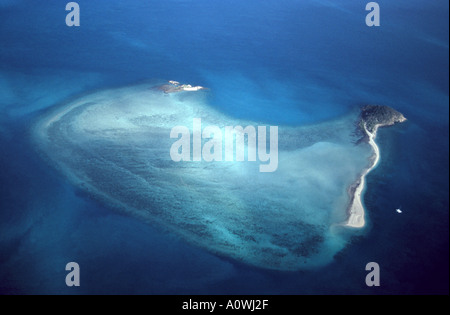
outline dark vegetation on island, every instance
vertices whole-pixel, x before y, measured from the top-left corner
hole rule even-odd
[[[360,125],[362,128],[364,123],[367,130],[371,133],[376,132],[377,125],[381,127],[384,126],[390,126],[399,123],[403,122],[407,119],[401,113],[392,108],[388,106],[380,105],[367,105],[361,108],[360,121]]]

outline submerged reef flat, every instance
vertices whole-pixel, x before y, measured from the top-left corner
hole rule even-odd
[[[357,111],[332,121],[301,127],[279,126],[279,156],[278,169],[272,173],[260,173],[258,163],[249,161],[173,162],[170,156],[170,149],[175,139],[170,138],[171,129],[176,126],[192,126],[193,118],[201,118],[204,126],[247,126],[268,125],[260,122],[246,121],[225,115],[208,104],[204,93],[165,93],[155,86],[141,85],[96,92],[55,108],[53,112],[45,114],[34,127],[33,137],[38,149],[44,157],[77,187],[116,210],[130,215],[178,235],[187,241],[222,256],[263,268],[279,270],[296,270],[324,265],[332,261],[334,255],[345,247],[352,233],[341,233],[341,223],[348,220],[348,208],[353,199],[348,190],[371,164],[374,149],[368,141],[358,142],[353,128],[360,117]]]

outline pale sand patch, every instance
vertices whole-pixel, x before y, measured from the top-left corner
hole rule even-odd
[[[364,207],[362,203],[362,196],[363,190],[365,186],[365,179],[368,174],[372,171],[379,162],[380,154],[379,149],[375,141],[377,131],[380,126],[379,124],[376,125],[373,133],[370,133],[367,129],[364,123],[364,130],[369,137],[369,142],[374,152],[374,154],[371,159],[371,164],[362,174],[356,188],[352,198],[352,202],[349,208],[349,218],[346,224],[346,226],[357,228],[361,228],[365,226],[365,211]]]

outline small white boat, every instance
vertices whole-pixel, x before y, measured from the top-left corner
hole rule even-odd
[[[401,214],[404,212],[400,209],[396,209],[396,212],[400,214]]]

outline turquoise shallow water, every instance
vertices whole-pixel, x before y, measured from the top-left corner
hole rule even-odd
[[[369,159],[374,153],[370,145],[356,142],[362,137],[355,135],[358,111],[326,123],[297,127],[282,125],[276,126],[276,135],[271,125],[268,139],[261,140],[261,123],[239,120],[216,110],[206,101],[208,94],[187,92],[168,95],[158,89],[159,85],[142,84],[125,88],[105,90],[84,96],[56,109],[43,117],[32,131],[34,143],[41,154],[49,159],[71,183],[94,197],[125,213],[166,228],[190,242],[218,254],[262,268],[281,270],[311,269],[330,262],[335,254],[346,245],[347,240],[341,226],[347,219],[347,210],[350,200],[348,189],[369,165]],[[204,132],[208,126],[216,126],[214,151],[220,150],[219,161],[208,161],[204,151],[202,161],[192,161],[191,150],[196,150],[194,124]],[[253,146],[248,134],[242,162],[238,162],[238,147],[229,148],[226,130],[235,126],[259,129]],[[189,150],[181,162],[173,162],[172,147],[185,138],[182,151]],[[187,130],[187,134],[178,140],[178,132],[172,135],[175,125]],[[270,161],[262,160],[261,147],[270,152]],[[259,151],[254,161],[250,161],[251,150]],[[203,140],[203,151],[212,140]]]
[[[0,293],[291,293],[448,293],[448,3],[416,1],[392,4],[387,1],[379,1],[383,14],[383,25],[377,31],[363,25],[364,2],[344,2],[338,6],[325,3],[278,1],[256,6],[254,1],[218,3],[202,1],[128,2],[111,1],[108,7],[86,1],[79,1],[83,11],[82,26],[77,31],[62,25],[65,12],[53,3],[31,6],[29,1],[1,1],[0,6],[0,35],[3,44],[0,50],[0,143],[3,151],[0,157]],[[38,156],[30,140],[30,128],[45,110],[91,91],[137,83],[149,79],[174,79],[211,87],[207,102],[215,108],[236,118],[290,125],[312,124],[340,117],[367,103],[379,103],[392,106],[404,113],[408,120],[407,124],[380,131],[377,139],[382,155],[381,164],[369,175],[365,203],[369,213],[369,225],[325,267],[292,273],[269,271],[248,266],[188,244],[178,237],[125,215],[121,215],[87,197]],[[64,286],[65,264],[73,260],[79,262],[86,277],[81,288],[72,290]],[[366,288],[364,265],[370,261],[378,261],[382,268],[382,286],[378,289]],[[401,206],[405,213],[399,217],[394,210]],[[25,15],[31,17],[25,22],[17,17]]]

